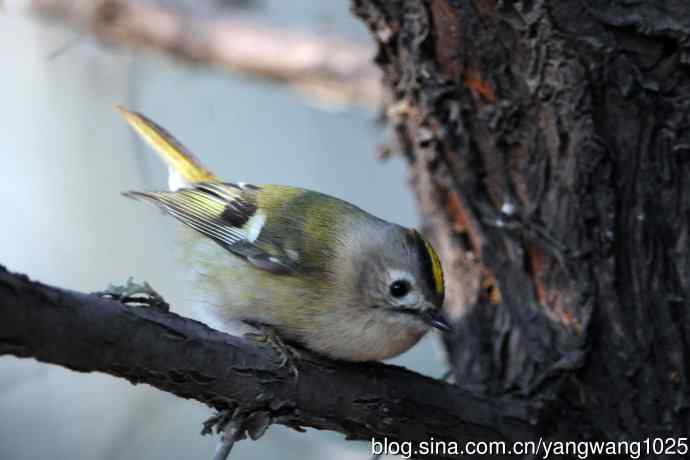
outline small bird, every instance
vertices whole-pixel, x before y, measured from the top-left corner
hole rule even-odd
[[[349,361],[380,361],[399,355],[417,343],[432,326],[444,332],[451,330],[442,312],[444,285],[442,268],[435,250],[418,232],[380,219],[345,201],[317,192],[289,186],[223,182],[205,168],[186,148],[164,129],[141,114],[116,106],[129,124],[159,154],[169,167],[169,191],[151,192],[127,191],[126,196],[151,202],[193,230],[185,238],[183,257],[194,266],[199,290],[213,317],[223,326],[239,321],[274,331],[280,340],[300,346],[331,358]]]

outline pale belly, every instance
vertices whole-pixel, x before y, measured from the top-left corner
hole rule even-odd
[[[319,335],[302,338],[308,348],[335,359],[351,361],[380,361],[395,357],[411,348],[422,338],[426,331],[403,329],[392,331],[390,327],[378,326],[365,332],[354,328],[346,333],[340,329],[325,337]]]

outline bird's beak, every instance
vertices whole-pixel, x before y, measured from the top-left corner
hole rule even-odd
[[[450,332],[453,330],[451,326],[448,321],[443,314],[440,309],[424,309],[420,314],[420,318],[427,324],[441,331],[446,332]]]

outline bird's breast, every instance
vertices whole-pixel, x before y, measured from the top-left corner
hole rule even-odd
[[[411,323],[388,317],[389,314],[369,311],[364,307],[344,314],[342,310],[335,313],[326,313],[321,319],[318,331],[303,336],[298,339],[308,348],[332,358],[350,361],[382,361],[399,355],[414,346],[424,335],[429,329],[424,325]]]

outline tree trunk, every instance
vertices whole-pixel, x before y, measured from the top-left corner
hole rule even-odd
[[[509,393],[543,405],[542,418],[544,435],[557,439],[642,441],[646,438],[689,435],[688,339],[688,302],[690,298],[690,141],[688,119],[690,100],[690,7],[682,0],[567,0],[539,1],[446,0],[410,1],[354,0],[353,11],[367,23],[379,45],[377,60],[392,98],[387,111],[402,151],[408,159],[427,233],[439,250],[446,274],[447,308],[458,330],[446,343],[457,384],[490,397]],[[673,440],[649,453],[653,458],[666,458]]]

